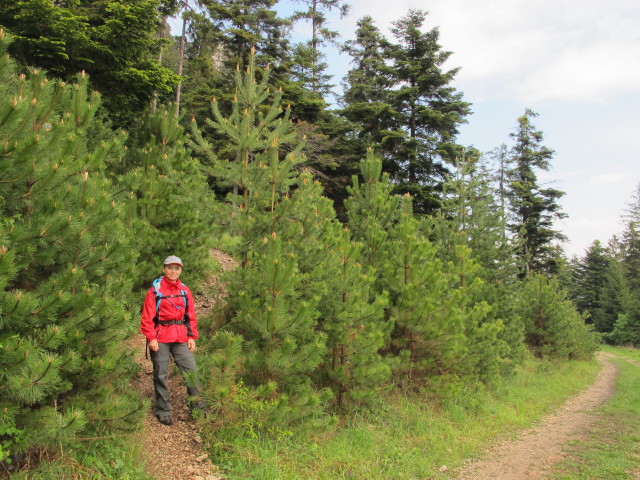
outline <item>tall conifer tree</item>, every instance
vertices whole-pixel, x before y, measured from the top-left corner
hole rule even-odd
[[[419,212],[431,212],[438,207],[437,191],[447,169],[446,162],[452,162],[458,149],[454,141],[460,126],[470,112],[470,104],[462,100],[462,94],[450,85],[459,69],[443,71],[443,65],[451,54],[438,45],[439,33],[437,28],[422,33],[426,12],[412,9],[406,16],[393,23],[392,31],[398,43],[390,42],[382,36],[369,17],[360,20],[356,40],[348,43],[348,50],[354,57],[355,68],[348,73],[344,99],[345,103],[343,114],[359,127],[359,135],[365,140],[371,140],[374,147],[379,149],[384,161],[384,170],[390,174],[398,193],[410,192],[414,197],[414,208]]]
[[[389,102],[389,91],[394,83],[386,63],[384,48],[386,41],[370,16],[365,16],[357,22],[356,39],[345,42],[344,50],[351,56],[353,67],[347,74],[344,84],[343,107],[341,114],[353,123],[355,128],[354,137],[351,142],[354,159],[360,159],[364,157],[368,148],[385,149],[386,145],[383,140],[392,128],[393,114],[393,109]],[[385,165],[385,171],[389,171],[389,166]]]
[[[624,228],[621,236],[622,256],[623,263],[630,286],[635,292],[640,292],[640,275],[639,271],[640,265],[640,184],[636,190],[623,216]]]
[[[550,171],[550,161],[554,154],[553,150],[543,145],[543,133],[535,128],[532,121],[538,114],[527,108],[523,116],[519,117],[517,131],[510,136],[516,141],[511,151],[509,177],[509,196],[512,219],[509,227],[513,234],[521,237],[522,243],[519,255],[524,266],[521,276],[526,277],[533,271],[552,273],[558,273],[558,261],[553,243],[554,240],[561,240],[565,238],[559,231],[553,228],[553,221],[566,217],[557,201],[563,196],[564,192],[551,188],[542,188],[538,179],[538,170]]]
[[[443,70],[443,66],[450,57],[452,52],[444,51],[439,43],[439,29],[434,28],[425,33],[421,32],[427,13],[419,10],[411,10],[406,16],[393,23],[392,32],[399,43],[387,46],[388,55],[393,63],[393,72],[396,88],[391,91],[391,103],[395,113],[395,131],[398,138],[389,141],[394,145],[392,155],[395,169],[394,178],[400,182],[397,191],[411,193],[415,198],[415,208],[421,212],[433,211],[437,206],[438,186],[444,179],[445,163],[453,161],[458,149],[454,142],[460,125],[466,122],[465,118],[470,112],[470,104],[462,99],[463,95],[450,85],[460,69]]]
[[[607,282],[607,275],[609,271],[609,263],[611,260],[605,248],[596,240],[590,246],[583,257],[578,263],[574,271],[573,286],[574,295],[572,296],[579,311],[590,315],[586,322],[593,323],[598,331],[609,331],[599,329],[607,324],[603,317],[602,301],[605,287]]]
[[[636,307],[636,301],[630,289],[623,265],[618,260],[613,260],[609,264],[606,276],[606,282],[603,289],[600,304],[602,309],[601,316],[597,317],[598,323],[595,323],[597,331],[607,333],[612,332],[619,318],[624,315],[628,320],[632,316]],[[640,332],[640,325],[633,327],[632,338],[640,340],[636,335]]]

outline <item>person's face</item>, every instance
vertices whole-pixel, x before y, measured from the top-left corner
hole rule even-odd
[[[169,265],[164,265],[163,270],[165,277],[171,281],[177,281],[182,271],[182,266],[178,264],[167,264]]]

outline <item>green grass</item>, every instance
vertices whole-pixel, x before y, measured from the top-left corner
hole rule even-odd
[[[532,361],[521,368],[515,376],[491,391],[473,391],[465,392],[443,405],[437,406],[413,395],[397,394],[389,397],[385,408],[377,413],[350,418],[332,431],[310,437],[299,435],[284,439],[262,438],[237,440],[229,447],[232,453],[214,459],[225,471],[226,478],[233,480],[293,480],[384,479],[405,480],[432,478],[452,478],[452,468],[461,465],[465,459],[481,453],[489,443],[499,437],[514,435],[517,429],[527,427],[562,404],[567,397],[583,389],[593,381],[599,369],[598,363],[594,360],[586,362],[555,363]],[[444,466],[448,466],[446,471],[439,471]]]
[[[44,458],[37,462],[30,468],[25,464],[20,471],[13,474],[10,478],[17,480],[70,480],[74,479],[91,480],[151,480],[140,463],[140,454],[141,438],[139,434],[135,436],[115,437],[107,437],[103,439],[89,440],[81,442],[73,449],[66,451],[56,451],[50,452],[49,458]]]
[[[640,350],[605,347],[602,349],[621,358],[615,361],[619,369],[619,375],[614,396],[598,411],[599,417],[586,439],[572,444],[566,450],[567,456],[565,460],[555,466],[554,471],[548,478],[556,480],[600,479],[615,480],[639,478],[640,472]]]

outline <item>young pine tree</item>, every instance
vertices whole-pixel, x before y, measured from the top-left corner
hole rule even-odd
[[[597,350],[599,342],[599,336],[594,333],[591,325],[586,325],[583,318],[577,311],[573,302],[567,299],[564,292],[560,289],[556,278],[547,278],[539,274],[534,274],[525,280],[520,296],[518,309],[525,326],[525,340],[527,345],[537,357],[551,357],[568,359],[577,358],[588,358]]]
[[[374,154],[373,149],[368,149],[366,158],[360,161],[360,177],[353,175],[352,186],[348,188],[350,196],[345,202],[349,228],[354,239],[363,243],[362,262],[365,266],[373,268],[376,273],[376,290],[382,294],[385,288],[380,274],[384,270],[388,257],[387,244],[389,240],[389,229],[397,221],[399,214],[400,198],[392,194],[393,186],[388,174],[382,174],[382,160]]]
[[[446,383],[447,365],[464,349],[462,320],[456,311],[457,293],[451,291],[440,260],[436,256],[437,249],[427,238],[423,227],[414,217],[410,197],[401,198],[392,194],[393,187],[387,174],[382,174],[382,161],[370,150],[366,158],[361,163],[362,184],[354,175],[353,185],[349,190],[351,196],[345,203],[349,220],[349,226],[355,238],[363,244],[362,261],[376,278],[373,290],[379,294],[389,295],[389,304],[386,315],[389,330],[392,334],[390,341],[385,347],[386,351],[398,354],[393,368],[399,369],[413,381],[422,384]]]
[[[451,289],[441,261],[437,256],[437,247],[429,241],[419,221],[414,217],[411,198],[407,193],[403,199],[402,211],[399,221],[390,232],[391,237],[389,259],[384,276],[391,299],[391,315],[400,331],[395,334],[394,342],[410,354],[406,372],[409,379],[438,388],[448,388],[454,382],[457,359],[462,356],[465,348],[463,317],[460,312],[461,300],[459,291]]]
[[[474,371],[482,377],[492,376],[498,364],[504,374],[522,359],[524,353],[523,326],[515,311],[518,269],[514,260],[515,246],[513,240],[504,235],[502,207],[496,201],[489,172],[484,169],[478,157],[471,150],[456,162],[456,170],[445,182],[441,212],[431,220],[431,236],[440,247],[439,254],[441,259],[453,268],[451,274],[456,288],[463,290],[463,311],[470,314],[466,332],[470,358],[476,358]],[[477,317],[483,303],[489,308],[483,317]],[[487,338],[477,337],[481,329],[485,331]]]
[[[288,120],[289,112],[280,108],[280,92],[272,97],[266,74],[259,83],[255,77],[255,60],[252,55],[247,70],[236,74],[236,94],[230,117],[223,116],[217,103],[213,103],[214,120],[209,125],[228,137],[228,148],[234,161],[223,160],[213,152],[209,143],[199,130],[195,131],[195,146],[212,164],[211,174],[231,186],[226,205],[230,231],[238,240],[234,253],[241,263],[228,277],[229,303],[232,314],[225,328],[244,337],[244,351],[242,380],[251,391],[251,395],[261,397],[269,406],[265,413],[272,422],[280,421],[282,425],[310,416],[322,416],[324,409],[318,406],[330,397],[330,390],[317,388],[313,381],[316,371],[326,354],[326,335],[318,330],[319,308],[322,296],[329,290],[322,280],[321,266],[327,250],[323,242],[325,225],[333,214],[329,200],[318,197],[319,187],[294,169],[305,160],[291,144],[295,139]]]
[[[192,157],[192,152],[187,148],[188,138],[179,122],[176,105],[170,105],[147,115],[144,124],[138,128],[125,162],[114,167],[123,172],[117,179],[120,188],[128,197],[127,225],[136,231],[137,247],[139,254],[138,271],[139,287],[147,287],[158,272],[158,260],[173,252],[184,260],[189,267],[186,282],[191,278],[199,278],[207,268],[210,248],[212,244],[215,206],[212,195],[198,160]]]
[[[349,230],[345,228],[340,232],[335,232],[337,241],[329,255],[339,258],[339,269],[330,285],[331,289],[324,302],[326,312],[321,327],[327,334],[327,344],[330,350],[330,361],[326,362],[326,369],[338,406],[344,407],[373,402],[381,392],[390,387],[391,363],[380,355],[380,351],[388,344],[393,324],[384,320],[387,298],[385,294],[377,294],[372,290],[375,278],[371,268],[364,271],[362,266],[359,262],[363,244],[352,240]]]
[[[87,79],[84,75],[73,85],[48,80],[40,70],[18,75],[14,63],[7,55],[7,38],[0,38],[0,147],[3,159],[0,174],[0,285],[0,408],[5,423],[16,428],[3,443],[12,452],[20,450],[39,454],[39,458],[65,449],[79,436],[113,433],[132,430],[142,409],[141,401],[129,389],[128,381],[133,363],[121,345],[133,316],[126,308],[137,256],[130,247],[131,235],[121,221],[123,208],[112,200],[113,189],[104,172],[104,165],[123,154],[121,135],[92,149],[87,148],[86,139],[100,101],[98,94],[87,94]]]

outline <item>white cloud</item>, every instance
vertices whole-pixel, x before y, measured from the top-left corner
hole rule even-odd
[[[457,80],[465,91],[466,85],[482,82],[488,90],[497,82],[503,84],[524,103],[548,100],[598,103],[617,95],[640,92],[640,30],[640,3],[636,0],[589,0],[538,0],[534,2],[523,0],[434,0],[427,4],[420,0],[402,0],[393,2],[392,14],[387,0],[370,0],[366,2],[354,2],[351,16],[343,21],[340,28],[344,38],[352,38],[356,20],[364,15],[371,15],[384,33],[390,35],[386,29],[391,23],[406,14],[410,8],[431,10],[424,29],[439,26],[441,45],[454,53],[450,60],[451,66],[462,66]],[[484,95],[476,86],[477,95]]]
[[[596,186],[610,184],[614,184],[622,181],[625,179],[625,175],[621,173],[603,173],[596,175],[592,176],[588,179],[587,184],[591,186]]]

